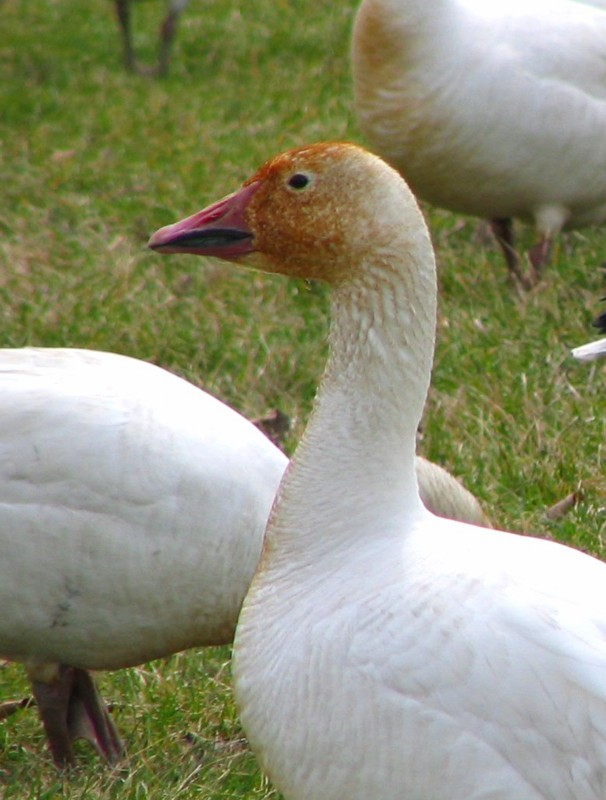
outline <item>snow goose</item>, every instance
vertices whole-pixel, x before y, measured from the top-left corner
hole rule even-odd
[[[5,554],[4,569],[0,566],[0,655],[26,664],[55,761],[61,766],[73,761],[72,740],[84,735],[111,762],[120,756],[123,744],[87,670],[123,668],[194,646],[231,643],[240,606],[260,555],[265,521],[288,459],[248,422],[219,401],[163,369],[112,353],[55,349],[0,350],[0,547]],[[419,457],[417,467],[424,502],[435,511],[478,524],[488,524],[477,499],[444,469]],[[5,715],[23,704],[5,706]]]
[[[429,236],[416,202],[401,177],[377,157],[351,144],[327,143],[292,150],[268,162],[234,194],[187,219],[154,233],[149,244],[158,251],[211,255],[257,269],[329,282],[333,296],[329,359],[308,427],[282,482],[267,530],[263,554],[239,618],[234,647],[234,680],[241,721],[259,761],[287,800],[481,800],[603,800],[606,795],[606,564],[552,541],[484,529],[435,517],[420,502],[414,471],[415,436],[429,384],[436,318],[436,272]]]
[[[149,72],[158,76],[163,76],[167,74],[172,46],[176,32],[178,20],[189,0],[168,0],[166,15],[160,27],[158,63],[156,69]],[[115,0],[115,5],[122,41],[124,62],[126,69],[132,72],[145,73],[149,71],[139,67],[133,45],[131,7],[133,0]]]
[[[118,670],[191,647],[231,642],[239,609],[259,556],[265,523],[287,459],[255,426],[215,398],[159,367],[117,354],[69,349],[0,349],[0,550],[4,555],[0,568],[0,656],[25,664],[55,762],[61,766],[73,762],[72,740],[84,735],[110,762],[119,758],[123,743],[86,670]]]
[[[363,0],[354,23],[352,51],[355,104],[360,125],[375,149],[404,175],[416,195],[435,205],[490,220],[513,274],[526,287],[534,285],[548,260],[552,241],[562,228],[575,228],[605,221],[606,217],[606,11],[574,0],[474,0]],[[524,272],[514,246],[511,218],[533,221],[540,239],[530,253],[530,270]]]

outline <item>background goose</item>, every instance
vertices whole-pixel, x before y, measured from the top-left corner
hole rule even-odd
[[[86,735],[109,761],[118,758],[123,745],[86,671],[124,668],[195,646],[231,642],[239,608],[260,552],[264,526],[287,459],[259,430],[229,407],[185,381],[151,364],[115,354],[77,350],[0,350],[0,549],[3,554],[0,579],[0,656],[25,663],[55,761],[61,765],[72,762],[72,739]]]
[[[533,285],[548,260],[553,239],[561,229],[603,222],[606,218],[606,11],[572,0],[439,0],[430,4],[420,0],[363,0],[354,25],[352,51],[355,103],[360,125],[374,148],[404,175],[417,195],[438,206],[490,220],[512,271],[525,286]],[[538,244],[530,251],[531,271],[524,273],[515,250],[512,233],[512,217],[533,221],[539,235]]]
[[[591,361],[606,356],[606,337],[577,347],[572,350],[572,355],[579,360],[584,361]]]
[[[405,797],[409,800],[602,800],[606,795],[606,564],[556,543],[439,519],[424,508],[418,494],[414,471],[415,436],[429,385],[436,318],[436,273],[430,239],[418,207],[402,178],[378,158],[352,145],[328,143],[292,150],[266,163],[239,191],[201,212],[155,233],[149,244],[158,251],[211,255],[264,271],[328,281],[333,291],[329,360],[306,431],[282,483],[266,534],[264,553],[240,614],[234,647],[234,679],[241,720],[254,751],[286,800],[391,800]]]
[[[252,425],[224,404],[171,373],[141,361],[111,353],[58,349],[0,350],[0,551],[5,555],[0,566],[0,655],[26,664],[55,761],[60,765],[73,761],[72,740],[84,735],[110,762],[117,759],[124,746],[88,672],[131,666],[190,647],[231,642],[239,609],[261,551],[264,525],[288,459]],[[420,458],[417,462],[424,499],[433,508],[482,525],[487,520],[475,498],[445,470]]]
[[[572,349],[572,355],[579,360],[584,361],[594,360],[598,358],[606,356],[606,339],[600,339]],[[602,313],[593,324],[601,333],[606,333],[606,313]]]
[[[489,519],[476,497],[458,480],[444,468],[420,456],[416,456],[415,465],[417,479],[422,502],[427,508],[437,515],[485,527],[492,527]]]

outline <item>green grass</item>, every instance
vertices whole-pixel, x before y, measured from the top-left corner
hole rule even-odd
[[[324,361],[327,302],[325,289],[237,271],[190,257],[162,259],[144,249],[146,238],[156,228],[192,212],[233,189],[270,154],[299,143],[332,138],[360,139],[351,110],[348,41],[354,2],[276,0],[192,2],[183,17],[169,77],[161,82],[124,74],[118,38],[110,0],[5,0],[0,9],[3,39],[0,58],[0,346],[75,346],[124,352],[166,366],[211,391],[250,417],[278,407],[294,419],[287,445],[292,449],[305,423]],[[439,258],[441,285],[439,339],[433,383],[420,440],[420,450],[458,475],[480,497],[497,525],[549,536],[604,556],[604,367],[577,365],[568,350],[591,336],[590,320],[600,311],[606,243],[602,230],[572,234],[561,241],[543,285],[521,298],[511,286],[498,251],[478,239],[476,224],[430,209],[429,217]],[[217,798],[275,798],[244,747],[230,692],[227,648],[178,655],[167,661],[99,678],[102,691],[114,704],[119,726],[129,745],[129,761],[119,771],[107,771],[85,745],[79,749],[80,767],[70,780],[59,778],[50,764],[35,713],[25,710],[0,725],[0,794],[5,798]],[[150,59],[161,4],[149,2],[137,7],[138,48]],[[8,665],[0,669],[0,693],[4,699],[28,692],[19,667]],[[546,508],[582,485],[582,499],[576,508],[554,523],[545,518]]]

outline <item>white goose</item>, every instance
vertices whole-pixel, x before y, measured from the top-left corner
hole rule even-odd
[[[360,125],[375,149],[404,175],[418,196],[438,206],[490,220],[506,256],[509,268],[525,286],[533,285],[548,260],[552,241],[562,228],[574,228],[606,221],[606,11],[574,0],[489,0],[363,0],[355,21],[352,50],[355,102]],[[514,246],[511,218],[533,221],[540,239],[530,253],[531,271],[524,273]]]
[[[121,739],[87,671],[113,669],[139,664],[189,647],[231,643],[240,607],[261,551],[264,525],[288,459],[252,425],[226,405],[171,373],[141,361],[111,353],[58,349],[0,350],[0,553],[0,655],[25,663],[56,764],[60,766],[73,762],[72,740],[84,735],[111,762],[123,752]],[[488,524],[476,499],[445,470],[420,458],[417,463],[424,500],[432,509],[479,524]]]
[[[319,144],[290,151],[268,162],[239,191],[192,217],[156,232],[149,244],[159,251],[212,255],[265,271],[329,281],[333,291],[329,360],[309,425],[282,482],[266,533],[264,552],[240,616],[234,647],[234,679],[241,719],[254,751],[286,800],[603,800],[606,795],[606,564],[554,542],[483,529],[434,517],[420,502],[414,471],[415,436],[429,384],[436,317],[436,277],[433,253],[423,217],[402,178],[378,158],[351,144]]]
[[[87,671],[124,668],[191,647],[231,642],[239,609],[260,554],[264,528],[287,458],[252,424],[216,399],[174,375],[145,362],[110,353],[55,349],[0,350],[0,608],[0,655],[26,665],[54,759],[60,767],[73,761],[72,739],[88,737],[107,760],[116,761],[123,745]]]

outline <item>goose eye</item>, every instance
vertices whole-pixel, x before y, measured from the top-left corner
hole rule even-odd
[[[311,181],[310,176],[303,173],[294,173],[288,180],[288,186],[293,189],[298,190],[304,189]]]

